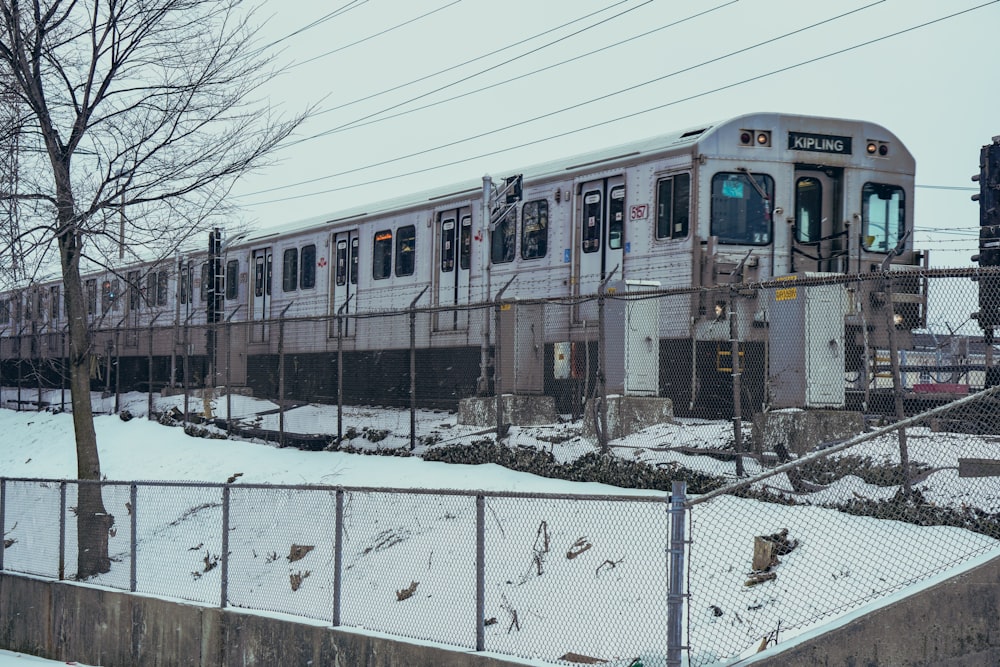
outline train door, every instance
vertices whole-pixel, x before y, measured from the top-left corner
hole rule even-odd
[[[435,331],[465,330],[468,326],[468,312],[459,307],[469,303],[469,291],[471,256],[472,222],[470,207],[439,212],[436,224],[438,259],[435,276],[437,284],[436,306],[454,306],[454,310],[443,310],[435,314]]]
[[[331,298],[330,307],[331,315],[348,315],[356,311],[359,262],[359,242],[358,231],[355,229],[333,234],[334,266],[331,275]],[[329,337],[346,336],[354,336],[356,323],[351,317],[344,317],[338,326],[338,319],[331,320]]]
[[[250,318],[253,323],[251,327],[250,342],[267,342],[269,334],[269,328],[267,321],[270,317],[272,282],[272,248],[262,248],[252,250],[251,261],[253,276],[252,290],[250,297]]]
[[[792,272],[801,271],[841,272],[847,271],[848,233],[841,214],[842,184],[842,173],[832,169],[824,170],[800,168],[795,171],[795,213],[792,234]]]
[[[601,283],[611,274],[615,280],[624,278],[624,256],[626,248],[625,229],[625,218],[626,202],[624,176],[586,182],[581,185],[577,205],[578,235],[577,293],[581,295],[595,294]]]

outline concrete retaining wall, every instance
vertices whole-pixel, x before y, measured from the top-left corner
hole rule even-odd
[[[899,667],[931,666],[972,667],[1000,665],[1000,557],[865,615],[801,644],[784,647],[779,645],[741,664],[771,667],[831,667],[835,666],[880,667],[886,666]]]
[[[304,623],[226,610],[191,605],[68,583],[42,580],[2,573],[0,577],[0,648],[58,660],[73,660],[105,667],[141,665],[148,667],[188,666],[193,667],[271,667],[275,665],[349,667],[513,667],[522,663],[459,650],[451,650],[335,629],[325,625]]]

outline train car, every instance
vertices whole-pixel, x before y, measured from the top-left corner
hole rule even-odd
[[[597,292],[614,280],[689,290],[661,301],[659,323],[659,393],[694,409],[702,396],[726,394],[725,356],[733,332],[722,314],[737,310],[737,335],[749,351],[766,343],[766,308],[756,296],[717,301],[708,287],[759,282],[790,274],[825,275],[913,269],[927,264],[927,253],[913,250],[914,159],[900,140],[885,128],[871,122],[759,112],[520,170],[516,178],[476,181],[227,239],[213,256],[196,252],[165,265],[129,266],[86,278],[99,338],[114,347],[129,386],[146,381],[153,365],[155,378],[199,382],[214,368],[214,384],[245,385],[262,395],[276,395],[279,350],[295,370],[284,389],[288,397],[311,398],[337,395],[335,365],[344,358],[345,392],[349,400],[383,403],[407,401],[411,332],[408,320],[373,315],[425,306],[413,335],[418,351],[418,398],[445,405],[489,388],[495,338],[491,309],[476,306],[492,303],[502,287],[505,300],[566,299],[570,306],[544,310],[544,390],[566,404],[580,378],[567,378],[556,360],[564,348],[591,357],[597,334]],[[893,308],[902,332],[921,326],[926,302],[919,279],[882,307]],[[0,335],[7,339],[27,328],[23,293],[9,293],[0,304]],[[207,344],[204,326],[207,319],[244,324]],[[53,331],[63,326],[56,311],[34,308],[30,315]],[[1,350],[6,361],[31,351],[8,339]],[[848,345],[866,324],[847,315]],[[195,371],[178,371],[178,348]],[[133,348],[113,337],[120,328]],[[209,285],[218,286],[219,300],[213,301]],[[30,289],[59,290],[55,284]]]

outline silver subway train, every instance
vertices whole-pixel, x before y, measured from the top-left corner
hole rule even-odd
[[[735,335],[748,350],[765,343],[768,334],[762,298],[746,292],[719,300],[716,285],[761,283],[786,275],[862,274],[889,269],[902,272],[926,265],[927,254],[913,249],[914,158],[889,130],[871,122],[759,112],[526,168],[513,177],[475,181],[216,242],[216,253],[194,252],[168,263],[122,266],[84,278],[98,356],[115,359],[117,380],[127,387],[183,382],[178,349],[190,365],[187,382],[242,385],[264,395],[276,395],[278,349],[295,370],[284,378],[286,396],[307,399],[337,395],[335,364],[344,363],[343,390],[349,400],[389,403],[408,397],[411,337],[419,352],[420,398],[434,404],[489,390],[495,335],[492,310],[474,306],[492,303],[501,289],[507,300],[565,299],[568,306],[543,310],[543,390],[571,402],[570,384],[580,382],[580,358],[594,356],[598,313],[593,295],[617,281],[685,292],[662,298],[657,325],[659,342],[657,393],[693,410],[707,395],[727,393],[729,341]],[[0,356],[5,382],[27,362],[58,371],[65,347],[59,283],[30,284],[0,296]],[[869,298],[865,307],[891,308],[901,332],[921,326],[926,300],[918,280],[911,289],[897,290],[888,305]],[[407,319],[374,318],[374,314],[428,306],[412,333]],[[868,334],[850,307],[845,315],[848,347]],[[735,310],[737,332],[722,314]],[[216,333],[199,327],[215,321]],[[577,357],[565,370],[565,355]]]

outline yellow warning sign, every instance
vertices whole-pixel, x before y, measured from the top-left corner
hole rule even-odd
[[[797,299],[797,288],[793,287],[791,288],[785,288],[777,289],[775,293],[775,300],[778,301],[794,300]]]
[[[775,300],[780,301],[793,300],[797,299],[797,287],[792,287],[788,288],[780,288],[775,291]],[[778,281],[795,281],[798,277],[794,275],[788,275],[775,278]]]

